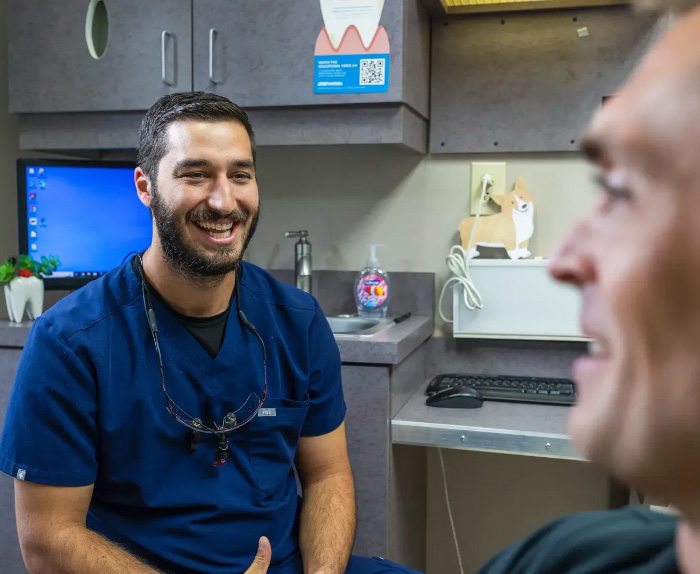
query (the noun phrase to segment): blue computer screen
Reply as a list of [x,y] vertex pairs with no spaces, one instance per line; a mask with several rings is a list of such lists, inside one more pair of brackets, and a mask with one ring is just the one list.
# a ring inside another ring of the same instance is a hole
[[94,278],[118,266],[130,252],[143,250],[150,244],[152,227],[149,210],[139,201],[134,185],[134,165],[114,167],[103,165],[50,165],[39,163],[32,164],[24,159],[24,179],[25,209],[26,225],[27,252],[35,258],[53,255],[60,259],[61,265],[53,278]]

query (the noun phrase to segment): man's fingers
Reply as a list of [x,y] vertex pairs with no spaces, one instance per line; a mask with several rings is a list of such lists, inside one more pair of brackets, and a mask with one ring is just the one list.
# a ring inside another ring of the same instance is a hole
[[259,540],[258,550],[254,559],[250,567],[246,570],[245,574],[265,574],[267,571],[270,564],[272,552],[269,540],[263,535]]
[[270,540],[263,535],[259,540],[258,550],[254,560],[254,564],[264,566],[266,571],[271,561],[271,557],[272,553]]

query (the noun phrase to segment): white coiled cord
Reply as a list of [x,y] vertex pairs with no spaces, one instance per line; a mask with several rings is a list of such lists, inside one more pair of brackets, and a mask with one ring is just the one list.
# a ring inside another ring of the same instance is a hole
[[453,319],[448,319],[443,313],[442,308],[443,299],[447,288],[457,283],[462,286],[462,295],[465,306],[470,310],[481,309],[483,305],[480,293],[471,278],[469,268],[469,254],[473,246],[473,240],[480,216],[484,198],[488,189],[493,183],[492,177],[486,173],[481,179],[481,192],[476,217],[472,226],[466,251],[459,245],[454,245],[450,250],[446,259],[446,263],[453,276],[446,281],[441,292],[438,304],[439,316],[447,323],[452,323]]

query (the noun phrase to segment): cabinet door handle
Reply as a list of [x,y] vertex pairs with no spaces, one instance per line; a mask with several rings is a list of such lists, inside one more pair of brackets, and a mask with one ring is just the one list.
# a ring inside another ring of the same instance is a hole
[[218,33],[216,29],[210,27],[209,34],[209,62],[208,73],[209,81],[214,84],[219,84],[220,82],[214,78],[214,44],[215,38]]
[[173,34],[165,30],[163,30],[161,34],[161,78],[164,83],[169,86],[174,86],[176,82],[167,80],[166,67],[166,42],[168,37],[172,37],[174,38]]

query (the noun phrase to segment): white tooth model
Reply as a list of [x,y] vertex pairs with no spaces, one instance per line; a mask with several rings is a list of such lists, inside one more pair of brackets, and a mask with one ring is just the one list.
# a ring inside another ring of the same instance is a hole
[[22,320],[26,309],[29,320],[35,319],[41,315],[43,307],[44,289],[43,281],[40,278],[34,277],[16,277],[4,286],[4,290],[8,313],[10,321],[20,323]]
[[385,0],[320,0],[321,9],[325,27],[333,48],[337,50],[347,29],[353,25],[358,29],[364,48],[368,49],[377,31]]

